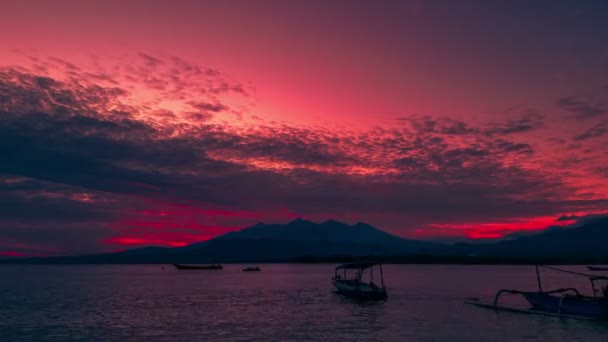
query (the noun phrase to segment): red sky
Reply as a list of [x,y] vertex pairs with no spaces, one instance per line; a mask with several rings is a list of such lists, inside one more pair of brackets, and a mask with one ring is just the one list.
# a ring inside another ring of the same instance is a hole
[[282,223],[299,216],[315,220],[334,218],[351,222],[364,221],[401,236],[427,238],[447,237],[494,238],[522,230],[539,229],[555,224],[560,215],[604,213],[608,206],[608,42],[607,8],[603,2],[515,1],[505,3],[425,1],[307,1],[174,1],[4,1],[0,8],[0,41],[0,109],[3,113],[1,149],[10,155],[0,172],[6,214],[0,215],[0,253],[5,255],[82,252],[152,244],[183,245],[262,221]]

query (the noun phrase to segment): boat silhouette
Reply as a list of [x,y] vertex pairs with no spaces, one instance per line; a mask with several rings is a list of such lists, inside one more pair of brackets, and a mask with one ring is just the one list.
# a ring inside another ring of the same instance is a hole
[[588,270],[593,271],[608,271],[608,267],[604,266],[587,266]]
[[257,272],[262,270],[258,267],[245,267],[247,268],[243,268],[242,271],[247,272]]
[[[608,277],[592,275],[544,265],[544,266],[537,265],[536,268],[536,275],[538,287],[538,291],[524,291],[507,289],[503,289],[497,292],[492,302],[475,299],[465,301],[465,303],[481,307],[514,312],[571,318],[590,320],[608,320]],[[587,278],[590,282],[592,290],[592,296],[587,296],[582,294],[575,288],[563,288],[547,291],[543,290],[539,268],[543,268],[554,271]],[[520,308],[499,304],[499,298],[504,295],[520,295],[530,304],[531,308]]]
[[179,270],[222,270],[224,266],[220,265],[193,265],[177,264],[173,264],[174,267]]
[[[378,300],[387,298],[387,291],[384,283],[382,265],[378,263],[369,262],[365,263],[352,263],[340,265],[335,268],[335,273],[332,279],[332,283],[339,293],[347,297],[363,300]],[[374,269],[378,268],[376,279],[380,281],[380,285],[374,284]],[[363,280],[366,270],[369,278],[368,283]]]

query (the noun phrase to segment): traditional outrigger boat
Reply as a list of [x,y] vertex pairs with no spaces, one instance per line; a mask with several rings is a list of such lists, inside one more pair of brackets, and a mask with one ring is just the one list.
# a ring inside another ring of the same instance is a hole
[[173,264],[174,267],[179,270],[222,270],[224,266],[220,265],[191,265],[177,264]]
[[[477,299],[466,300],[465,303],[491,309],[533,314],[590,320],[604,320],[608,319],[608,277],[604,276],[591,275],[558,268],[549,266],[536,266],[536,271],[538,291],[524,291],[505,289],[498,291],[494,298],[493,302],[489,302]],[[544,268],[555,271],[585,277],[589,279],[591,285],[593,296],[587,296],[583,295],[575,288],[564,288],[548,291],[544,291],[542,285],[539,268]],[[499,304],[499,298],[505,294],[521,295],[532,306],[529,308],[519,308],[511,306],[507,306]]]
[[261,271],[260,267],[256,267],[258,266],[254,267],[246,267],[242,269],[242,271],[247,272],[257,272]]
[[587,266],[587,268],[591,271],[608,271],[608,267],[600,266]]
[[[338,293],[351,298],[366,300],[378,300],[387,298],[387,291],[384,283],[382,265],[378,263],[369,262],[367,263],[352,263],[340,265],[335,268],[335,273],[332,279],[332,285],[336,288]],[[380,279],[380,285],[374,284],[374,269],[378,269],[376,279]],[[369,279],[368,283],[363,280],[366,274]]]

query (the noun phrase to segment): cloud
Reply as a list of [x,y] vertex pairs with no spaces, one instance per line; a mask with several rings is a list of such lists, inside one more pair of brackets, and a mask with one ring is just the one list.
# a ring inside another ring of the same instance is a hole
[[147,66],[153,68],[157,67],[163,64],[163,61],[159,59],[152,56],[148,55],[144,53],[139,53],[138,56],[144,60],[146,65]]
[[427,116],[421,118],[415,117],[398,117],[397,121],[411,125],[413,129],[419,132],[453,135],[466,135],[478,133],[480,129],[472,127],[465,122],[448,118],[434,118]]
[[535,130],[542,128],[544,125],[543,121],[544,117],[536,111],[532,110],[528,110],[521,118],[517,119],[509,119],[505,122],[493,125],[489,128],[485,130],[485,133],[491,136],[494,135],[508,135],[512,134],[529,132]]
[[[608,205],[605,200],[569,198],[573,190],[557,175],[537,167],[525,166],[536,153],[533,144],[514,138],[510,134],[540,127],[541,117],[534,115],[485,127],[443,118],[402,118],[398,127],[342,132],[328,128],[285,125],[265,125],[233,126],[212,119],[227,108],[217,87],[233,87],[223,80],[202,92],[213,96],[192,102],[189,91],[177,91],[180,86],[196,88],[183,74],[203,74],[207,77],[221,77],[221,73],[211,73],[181,60],[160,60],[156,64],[142,56],[144,66],[136,65],[124,75],[113,73],[109,79],[116,80],[131,76],[135,83],[157,88],[156,82],[147,82],[152,78],[166,79],[166,75],[151,70],[172,65],[178,69],[179,78],[158,90],[158,97],[141,101],[131,83],[115,83],[80,71],[65,79],[12,68],[0,69],[0,175],[4,181],[0,201],[4,206],[5,221],[0,219],[1,237],[32,245],[43,244],[42,235],[62,250],[71,248],[54,234],[63,234],[89,248],[103,248],[107,244],[167,240],[169,244],[206,238],[237,227],[268,219],[280,221],[296,215],[318,218],[336,218],[355,217],[404,234],[435,223],[479,221],[575,212]],[[163,108],[163,95],[177,96],[183,106]],[[220,216],[204,210],[210,208],[240,215]],[[175,206],[185,206],[191,209],[175,210]]]
[[593,102],[574,96],[560,98],[557,102],[558,106],[574,114],[574,117],[580,119],[587,119],[596,117],[604,115],[608,113],[608,109],[605,104],[597,102]]
[[608,124],[604,123],[601,123],[590,128],[581,134],[574,137],[573,140],[576,141],[581,141],[589,139],[598,138],[603,136],[607,134],[608,132]]
[[526,143],[513,143],[513,142],[501,139],[496,140],[496,146],[501,150],[505,152],[511,152],[519,154],[524,154],[529,155],[535,153],[531,145]]
[[576,215],[572,214],[574,215],[562,215],[555,220],[557,222],[570,221],[574,221],[582,217],[577,215]]
[[189,101],[191,102],[187,102],[195,109],[197,109],[203,112],[213,112],[215,113],[223,111],[228,109],[228,107],[220,103],[216,104],[209,103],[203,102],[197,102]]

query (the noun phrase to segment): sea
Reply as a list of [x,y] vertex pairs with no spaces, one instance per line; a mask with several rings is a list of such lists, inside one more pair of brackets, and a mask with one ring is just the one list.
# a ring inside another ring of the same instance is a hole
[[[536,276],[533,266],[394,265],[384,265],[384,276],[388,291],[388,300],[376,302],[357,302],[334,293],[331,284],[335,264],[272,264],[250,265],[225,264],[222,271],[178,271],[170,265],[0,265],[0,341],[374,341],[608,341],[608,324],[577,320],[490,310],[464,304],[467,298],[491,298],[501,288],[536,290]],[[544,270],[542,274],[544,289],[577,286],[590,294],[590,283],[585,278]],[[244,266],[261,266],[262,272],[241,272]],[[515,305],[522,304],[514,297],[505,297],[504,302]],[[583,271],[583,266],[563,266],[569,270]]]

